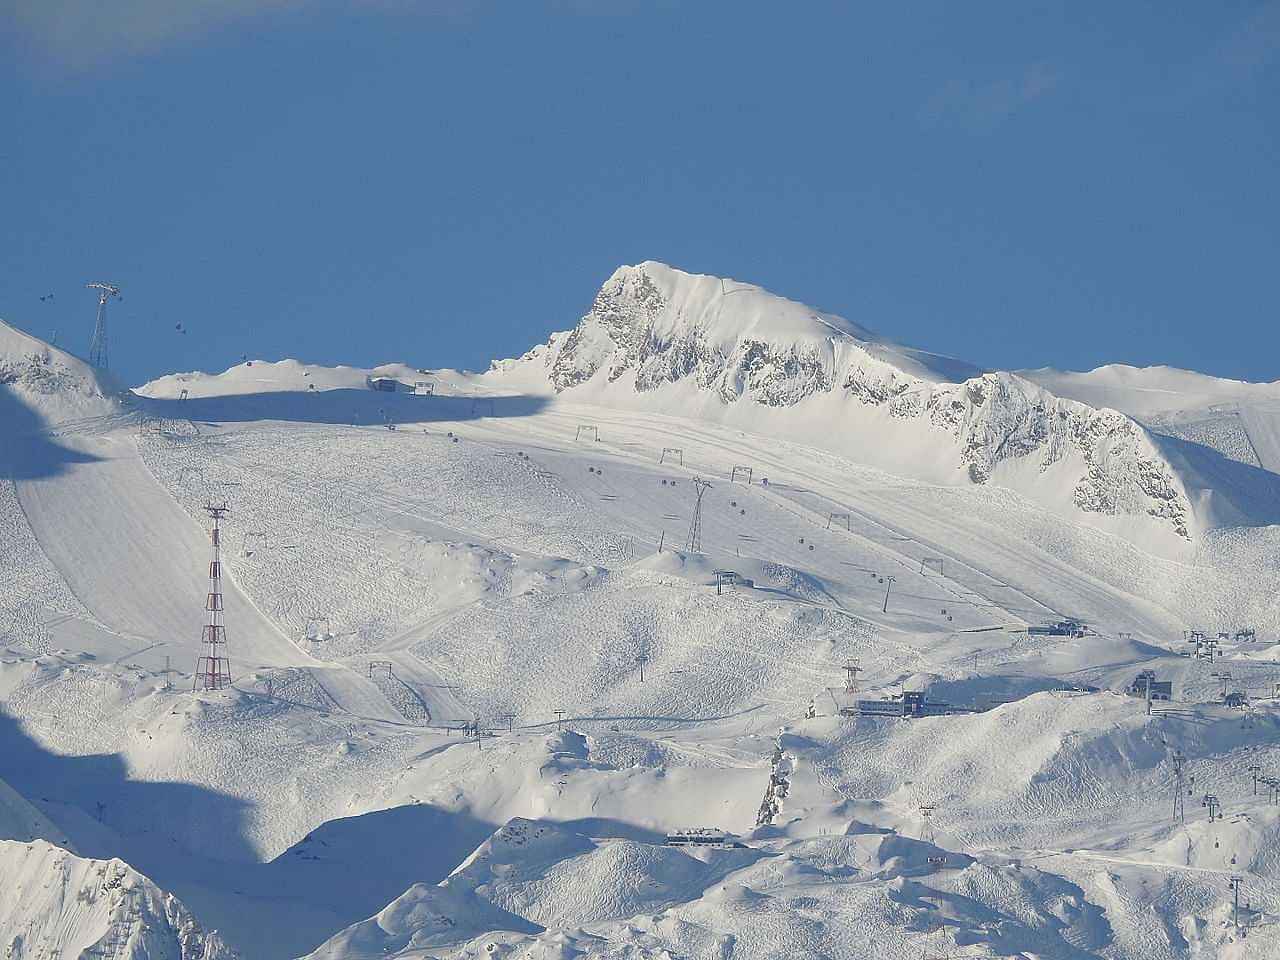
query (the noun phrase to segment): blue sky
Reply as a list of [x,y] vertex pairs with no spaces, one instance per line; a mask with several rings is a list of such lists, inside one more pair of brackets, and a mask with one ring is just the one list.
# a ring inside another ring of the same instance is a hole
[[85,354],[95,307],[85,280],[114,279],[126,296],[112,316],[113,368],[133,383],[176,369],[221,369],[245,355],[336,363],[482,367],[574,324],[616,265],[650,259],[757,283],[912,344],[998,367],[1167,363],[1245,379],[1280,379],[1280,1],[1195,4],[694,2],[623,0],[185,0],[9,0],[0,6],[0,303],[0,317]]

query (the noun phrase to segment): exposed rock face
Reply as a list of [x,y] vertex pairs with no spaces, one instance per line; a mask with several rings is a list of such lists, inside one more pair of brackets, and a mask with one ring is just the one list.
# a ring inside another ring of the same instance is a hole
[[945,429],[958,440],[960,461],[967,464],[970,478],[977,484],[989,481],[997,464],[1008,459],[1036,457],[1041,473],[1058,462],[1070,451],[1077,452],[1087,467],[1072,491],[1075,505],[1083,511],[1114,515],[1145,514],[1169,522],[1180,536],[1190,539],[1188,520],[1190,507],[1168,464],[1161,458],[1143,428],[1125,415],[1056,397],[1011,373],[992,373],[954,385],[933,386],[926,404],[931,425]]
[[550,362],[550,380],[559,391],[584,383],[605,366],[610,382],[634,370],[636,391],[647,392],[687,378],[731,403],[745,396],[773,406],[788,406],[816,391],[832,389],[831,363],[816,349],[746,337],[739,338],[728,353],[704,329],[693,323],[677,323],[674,329],[659,331],[655,324],[672,306],[646,271],[624,269],[617,272],[600,290],[590,311],[564,341]]
[[1081,511],[1113,515],[1150,515],[1190,540],[1190,505],[1174,473],[1140,425],[1120,413],[1062,399],[1011,373],[981,373],[956,380],[926,356],[886,343],[854,325],[747,286],[725,290],[726,281],[688,275],[657,263],[621,268],[598,291],[591,309],[571,332],[557,335],[527,357],[543,359],[552,386],[559,392],[575,389],[600,376],[611,384],[630,374],[638,395],[688,380],[727,404],[750,403],[786,408],[814,395],[838,392],[852,404],[883,409],[906,430],[932,430],[952,438],[958,460],[974,483],[987,483],[1001,462],[1035,457],[1042,473],[1074,452],[1085,465],[1072,497]]

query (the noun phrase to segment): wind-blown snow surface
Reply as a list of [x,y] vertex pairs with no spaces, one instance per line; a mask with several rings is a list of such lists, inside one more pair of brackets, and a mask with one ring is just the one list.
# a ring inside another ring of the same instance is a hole
[[[897,347],[856,326],[756,290],[646,264],[616,274],[579,330],[481,376],[388,365],[372,371],[253,361],[218,375],[182,374],[147,385],[128,419],[111,400],[93,416],[59,393],[8,392],[33,418],[9,448],[0,516],[0,870],[31,879],[0,890],[0,944],[14,956],[321,958],[914,958],[924,955],[1081,958],[1273,958],[1280,949],[1280,817],[1251,773],[1280,775],[1279,543],[1240,489],[1263,481],[1195,441],[1155,435],[1124,415],[1049,396],[1024,380]],[[204,503],[224,500],[231,691],[191,694],[208,559]],[[907,720],[838,717],[851,657],[866,699],[912,689],[980,712]],[[1257,628],[1212,665],[1180,656],[1185,628],[1231,631]],[[1140,487],[1144,457],[1183,502],[1186,538]],[[1093,463],[1131,513],[1084,510],[1075,501]],[[1144,667],[1174,682],[1175,702],[1154,707],[1120,693]],[[672,848],[663,837],[683,827],[722,827],[742,846]],[[1094,626],[1082,639],[1027,634],[1025,626],[1070,615]],[[1174,754],[1194,778],[1185,825],[1171,819]],[[434,384],[433,397],[369,391],[369,373]],[[696,475],[713,481],[703,503],[701,552],[686,551]],[[1230,919],[1229,876],[1245,878],[1240,927]],[[950,397],[964,406],[958,429],[933,421]],[[1250,691],[1248,711],[1220,705],[1223,688]],[[921,413],[892,412],[915,388],[919,385]],[[1220,798],[1224,816],[1208,822],[1203,794]],[[717,590],[718,570],[737,573],[740,583]],[[1231,511],[1205,503],[1226,486]]]

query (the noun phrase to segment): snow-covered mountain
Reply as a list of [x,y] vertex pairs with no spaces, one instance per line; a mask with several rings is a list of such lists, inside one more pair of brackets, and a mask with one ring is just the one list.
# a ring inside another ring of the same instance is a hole
[[111,956],[126,960],[237,960],[216,933],[206,931],[182,903],[118,859],[98,860],[80,856],[61,828],[0,778],[0,943],[13,960],[37,956],[51,960],[75,960],[87,956]]
[[728,403],[746,396],[772,406],[790,405],[817,391],[829,391],[836,383],[871,400],[888,400],[908,392],[920,380],[938,381],[976,375],[981,371],[963,362],[898,346],[849,321],[776,296],[756,286],[709,276],[692,275],[653,261],[619,268],[597,293],[591,310],[571,332],[553,337],[554,357],[548,357],[551,381],[558,391],[583,384],[605,367],[610,382],[633,370],[635,390],[643,393],[690,377]]
[[1226,512],[1234,521],[1251,510],[1227,489],[1193,500],[1189,492],[1209,489],[1182,463],[1174,463],[1147,429],[1122,412],[1059,396],[1020,374],[979,369],[967,363],[895,344],[861,326],[739,282],[687,273],[654,261],[619,268],[597,293],[590,310],[571,331],[559,333],[518,360],[495,363],[492,377],[528,386],[542,381],[557,394],[585,402],[690,415],[835,450],[876,466],[932,482],[994,484],[1009,487],[1052,509],[1147,543],[1189,541],[1220,522],[1222,497],[1232,500]]
[[[1175,397],[1190,376],[1198,385],[1195,397],[1238,395],[1267,400],[1278,392],[1265,385],[1238,384],[1186,373],[1168,388],[1133,386],[1115,390],[1110,375],[985,370],[968,362],[897,344],[861,325],[738,281],[687,273],[655,261],[620,267],[596,293],[590,309],[571,330],[559,332],[518,359],[496,361],[484,375],[390,364],[368,369],[250,360],[219,374],[172,374],[138,388],[138,394],[158,399],[221,397],[365,389],[368,376],[394,377],[408,387],[427,377],[439,395],[482,397],[519,395],[695,419],[828,451],[900,476],[943,485],[986,485],[1008,489],[1068,519],[1112,533],[1165,556],[1185,555],[1212,529],[1280,522],[1280,425],[1254,401],[1249,413],[1261,442],[1251,445],[1236,420],[1225,421],[1220,409],[1203,417],[1174,402],[1151,408],[1153,392]],[[1138,379],[1167,381],[1153,368]]]
[[[576,328],[482,375],[391,364],[368,370],[253,359],[220,374],[176,373],[140,388],[118,416],[111,385],[80,363],[7,329],[6,444],[0,447],[0,900],[0,955],[21,958],[416,960],[769,960],[783,955],[910,960],[921,955],[1271,960],[1280,948],[1279,816],[1254,774],[1280,771],[1280,525],[1264,526],[1274,479],[1259,430],[1267,389],[1184,375],[1188,396],[1141,405],[1162,374],[997,373],[894,344],[859,326],[745,286],[647,264],[620,269]],[[208,503],[225,501],[222,598],[234,684],[220,692],[193,689],[209,582]],[[1185,822],[1169,814],[1179,756],[1197,791],[1218,797],[1217,818],[1188,798]],[[1131,695],[1141,669],[1170,685],[1172,703]],[[695,477],[714,479],[691,546]],[[1028,628],[1067,617],[1090,624],[1084,635]],[[1237,919],[1226,880],[1239,874],[1248,894]],[[905,716],[906,690],[926,697],[926,716]],[[723,843],[688,845],[709,828],[728,830]],[[422,389],[370,389],[372,374]]]
[[0,321],[0,436],[20,434],[69,420],[114,412],[118,409],[123,388],[108,374],[65,352]]
[[1258,405],[1280,406],[1280,382],[1256,383],[1217,377],[1198,372],[1161,365],[1140,367],[1113,362],[1086,372],[1061,371],[1049,367],[1020,371],[1019,375],[1040,384],[1060,396],[1068,397],[1098,406],[1109,406],[1144,420],[1199,411]]
[[0,893],[0,940],[11,959],[38,957],[53,960],[80,960],[87,957],[110,957],[122,960],[238,960],[217,934],[207,932],[180,901],[119,860],[85,859],[44,841],[19,842],[0,839],[0,874],[5,878]]
[[1139,368],[1123,364],[1109,364],[1087,372],[1062,372],[1047,368],[1022,372],[1025,376],[1057,394],[1093,404],[1110,406],[1136,418],[1155,433],[1214,449],[1230,460],[1280,474],[1280,382],[1254,383],[1208,376],[1200,373],[1163,366]]

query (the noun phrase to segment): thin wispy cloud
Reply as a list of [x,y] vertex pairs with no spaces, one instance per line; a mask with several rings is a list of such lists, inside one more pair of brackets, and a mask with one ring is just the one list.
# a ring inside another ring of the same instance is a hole
[[465,15],[491,3],[480,0],[261,0],[18,0],[0,5],[0,32],[7,26],[11,41],[28,60],[49,63],[60,68],[87,68],[109,61],[156,52],[183,40],[273,15],[312,11],[380,11],[403,14],[427,14],[445,17]]
[[1273,0],[1264,4],[1229,31],[1218,44],[1216,50],[1216,59],[1230,69],[1240,73],[1251,74],[1280,59],[1280,0]]
[[8,15],[14,29],[14,37],[31,57],[51,60],[63,65],[89,64],[122,55],[128,56],[144,53],[188,35],[205,32],[260,15],[303,6],[307,0],[139,0],[121,0],[111,3],[85,2],[81,0],[18,0],[9,7]]
[[929,126],[962,128],[978,132],[992,129],[1049,94],[1058,84],[1058,76],[1047,64],[1039,63],[1030,66],[1015,76],[983,81],[968,79],[953,79],[929,99],[920,112],[921,121]]
[[1280,0],[1267,0],[1243,16],[1224,24],[1216,34],[1207,36],[1201,50],[1186,61],[1168,82],[1161,82],[1158,87],[1144,91],[1143,105],[1152,110],[1182,111],[1192,104],[1234,95],[1257,84],[1264,71],[1280,63]]

